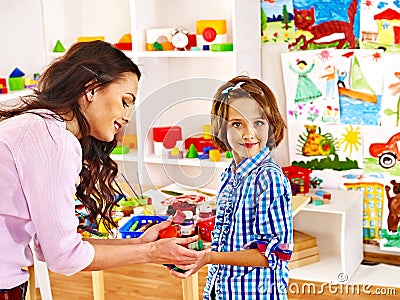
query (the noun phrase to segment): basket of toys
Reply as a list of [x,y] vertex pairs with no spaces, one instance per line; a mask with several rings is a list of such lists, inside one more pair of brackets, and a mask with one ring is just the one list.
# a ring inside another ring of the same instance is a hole
[[121,234],[122,238],[136,238],[140,236],[146,229],[152,225],[159,223],[168,219],[168,216],[153,216],[137,215],[139,216],[134,216],[127,221],[119,230]]

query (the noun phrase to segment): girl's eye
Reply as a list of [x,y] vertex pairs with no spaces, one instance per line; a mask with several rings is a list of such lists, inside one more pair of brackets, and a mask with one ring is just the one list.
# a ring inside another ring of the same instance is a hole
[[124,108],[128,108],[129,106],[125,100],[122,100],[122,103]]
[[240,122],[233,122],[232,125],[234,128],[239,128],[241,124]]
[[264,125],[264,122],[262,121],[256,121],[255,124],[256,127],[260,127]]

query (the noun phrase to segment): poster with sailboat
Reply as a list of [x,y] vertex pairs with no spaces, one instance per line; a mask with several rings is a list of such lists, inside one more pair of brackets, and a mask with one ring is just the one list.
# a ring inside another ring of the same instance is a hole
[[382,79],[383,69],[382,50],[355,49],[349,50],[337,50],[334,52],[338,78],[338,89],[340,109],[340,118],[342,124],[380,125],[380,116],[382,97]]

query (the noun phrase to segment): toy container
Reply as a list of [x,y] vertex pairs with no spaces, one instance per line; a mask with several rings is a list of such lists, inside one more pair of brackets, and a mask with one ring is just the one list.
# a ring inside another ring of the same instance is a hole
[[[134,216],[125,223],[119,230],[121,234],[122,238],[136,238],[140,236],[143,232],[137,230],[138,229],[143,226],[151,222],[155,222],[159,223],[163,221],[167,220],[168,216],[148,216],[142,215],[144,216]],[[131,227],[137,222],[136,230],[135,230],[131,230]]]
[[212,216],[212,217],[201,219],[200,219],[197,221],[198,231],[199,234],[201,239],[206,241],[211,242],[212,241],[212,237],[211,234],[214,229],[215,223],[215,216]]

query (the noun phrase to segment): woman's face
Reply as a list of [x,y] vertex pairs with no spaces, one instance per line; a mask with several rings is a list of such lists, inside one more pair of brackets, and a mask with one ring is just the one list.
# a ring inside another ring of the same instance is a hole
[[246,158],[255,156],[267,144],[269,128],[268,122],[264,116],[263,111],[257,102],[252,98],[238,98],[230,101],[228,111],[227,125],[226,130],[227,136],[227,140],[232,151],[236,164],[237,164]]
[[128,123],[130,115],[131,115],[136,97],[138,88],[138,78],[136,74],[127,72],[117,81],[100,91],[95,89],[93,95],[89,92],[83,108],[84,114],[90,125],[90,135],[102,141],[108,142],[112,141],[122,126]]

